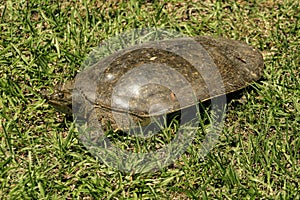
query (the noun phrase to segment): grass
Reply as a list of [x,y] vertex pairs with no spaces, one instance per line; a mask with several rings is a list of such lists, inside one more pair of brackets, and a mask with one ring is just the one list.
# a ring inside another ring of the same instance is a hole
[[[300,23],[299,1],[273,1],[269,0],[251,1],[194,1],[194,3],[184,3],[176,0],[170,1],[132,1],[116,3],[112,1],[70,1],[19,1],[7,1],[0,6],[0,92],[1,96],[0,103],[0,199],[7,199],[200,199],[300,199],[299,189],[300,177],[300,90],[299,59]],[[91,155],[78,139],[74,123],[67,121],[64,115],[57,112],[45,102],[39,92],[45,88],[52,88],[58,83],[74,77],[86,55],[105,38],[137,27],[163,27],[182,32],[189,35],[208,35],[221,36],[244,41],[261,50],[264,56],[265,68],[262,80],[252,86],[253,90],[245,90],[242,98],[232,101],[229,105],[224,128],[217,144],[206,157],[199,159],[197,155],[199,148],[196,144],[171,165],[156,172],[141,174],[119,172],[101,163]]]

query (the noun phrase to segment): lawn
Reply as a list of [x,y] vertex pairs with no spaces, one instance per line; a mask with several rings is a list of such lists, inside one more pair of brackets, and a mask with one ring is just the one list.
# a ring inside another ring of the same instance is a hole
[[[275,1],[270,0],[246,1],[192,1],[188,3],[181,1],[104,1],[38,1],[10,1],[0,4],[0,96],[0,199],[235,199],[300,199],[300,44],[300,2],[293,0]],[[57,84],[73,78],[79,71],[82,63],[90,51],[102,41],[119,33],[142,27],[168,28],[190,36],[203,35],[221,36],[244,41],[260,50],[264,57],[265,67],[262,79],[243,91],[241,97],[229,102],[225,123],[216,146],[204,157],[198,158],[199,146],[195,143],[171,165],[148,173],[126,173],[115,169],[97,160],[85,147],[79,139],[74,122],[48,104],[41,92],[46,89],[53,90]]]

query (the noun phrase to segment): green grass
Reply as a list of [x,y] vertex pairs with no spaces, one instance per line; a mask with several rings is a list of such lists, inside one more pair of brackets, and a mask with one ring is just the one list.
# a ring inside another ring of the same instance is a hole
[[[175,0],[167,2],[129,1],[116,4],[111,1],[83,1],[79,3],[63,1],[36,1],[7,1],[0,6],[0,95],[0,199],[200,199],[300,199],[299,189],[300,177],[300,69],[300,8],[299,1],[290,0],[280,1],[230,1],[226,3],[219,1],[200,1],[193,3],[183,3]],[[74,123],[67,121],[64,115],[57,112],[47,104],[39,92],[46,88],[53,88],[58,83],[74,77],[86,55],[103,40],[115,34],[139,27],[162,27],[172,29],[190,35],[208,35],[221,36],[244,41],[261,50],[264,56],[265,68],[262,81],[253,84],[253,90],[245,90],[242,98],[232,101],[229,105],[224,128],[217,144],[206,157],[199,159],[197,155],[200,146],[194,145],[173,164],[156,172],[141,174],[119,172],[101,163],[91,155],[78,139]]]

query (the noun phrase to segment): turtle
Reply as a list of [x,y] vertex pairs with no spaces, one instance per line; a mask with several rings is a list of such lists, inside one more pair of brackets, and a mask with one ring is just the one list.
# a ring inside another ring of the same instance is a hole
[[[83,118],[94,116],[104,128],[108,123],[110,128],[117,129],[126,129],[132,124],[139,124],[146,126],[151,122],[150,118],[176,112],[193,106],[198,102],[202,102],[243,89],[261,78],[264,66],[263,57],[259,50],[243,42],[222,37],[204,36],[197,36],[192,38],[192,43],[190,38],[176,38],[164,41],[157,41],[133,46],[115,53],[103,59],[82,72],[80,77],[65,83],[57,87],[52,95],[48,99],[49,103],[62,112],[70,114],[84,110]],[[78,92],[78,98],[74,96],[74,87]],[[76,105],[77,111],[74,111],[74,101]],[[191,90],[194,95],[189,95]]]

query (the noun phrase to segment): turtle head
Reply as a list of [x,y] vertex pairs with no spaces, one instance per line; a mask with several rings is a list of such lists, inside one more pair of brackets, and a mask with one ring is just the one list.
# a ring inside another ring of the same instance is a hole
[[69,115],[72,115],[72,93],[74,82],[75,81],[70,81],[63,84],[59,84],[55,89],[54,93],[51,94],[47,99],[49,103],[50,104],[56,109],[61,112],[65,113]]

